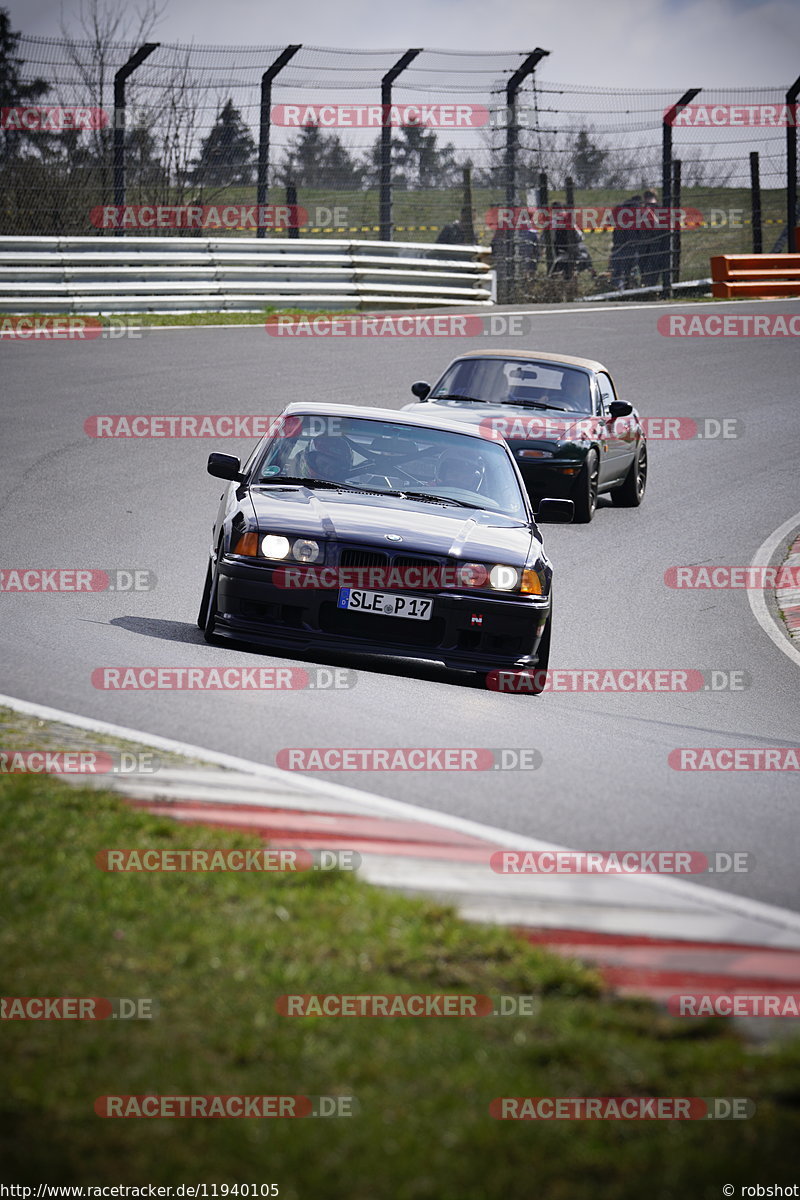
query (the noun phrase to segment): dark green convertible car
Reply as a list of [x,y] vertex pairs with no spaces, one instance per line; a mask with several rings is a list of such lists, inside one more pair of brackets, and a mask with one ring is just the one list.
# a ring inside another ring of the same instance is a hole
[[619,399],[608,370],[598,361],[537,351],[476,351],[459,356],[449,364],[437,383],[416,382],[411,389],[418,402],[404,407],[420,415],[437,411],[449,418],[480,425],[486,436],[503,437],[510,446],[533,504],[546,495],[574,501],[574,522],[591,522],[600,494],[609,494],[614,505],[637,508],[643,500],[647,479],[647,445],[639,415],[631,405]]

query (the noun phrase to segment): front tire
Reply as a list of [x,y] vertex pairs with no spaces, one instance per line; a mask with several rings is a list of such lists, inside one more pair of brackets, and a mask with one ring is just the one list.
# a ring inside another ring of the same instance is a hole
[[622,485],[611,492],[612,501],[616,506],[625,507],[638,507],[642,502],[646,488],[648,466],[646,445],[641,444],[638,449],[633,461]]
[[211,562],[209,561],[201,600],[196,623],[200,631],[204,630],[206,616],[212,583],[212,575]]
[[588,453],[583,467],[577,481],[574,496],[575,509],[572,523],[590,523],[596,511],[599,482],[599,458],[596,450],[592,449]]
[[208,644],[219,645],[221,640],[214,634],[217,614],[217,598],[218,572],[216,568],[212,569],[211,563],[209,563],[207,583],[207,594],[204,588],[205,611],[201,610],[202,623],[201,627],[204,639]]

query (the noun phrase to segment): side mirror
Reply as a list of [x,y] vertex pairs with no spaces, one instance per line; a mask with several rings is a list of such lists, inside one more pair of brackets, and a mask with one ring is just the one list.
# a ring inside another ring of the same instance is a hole
[[612,420],[631,415],[633,411],[633,406],[625,402],[616,400],[611,403],[609,407],[609,412]]
[[412,384],[411,389],[412,394],[416,396],[421,401],[425,401],[431,390],[431,385],[424,381],[419,381]]
[[574,504],[571,500],[551,498],[545,498],[540,501],[536,515],[537,524],[543,524],[572,523],[574,515]]
[[207,470],[210,475],[223,479],[240,482],[244,477],[241,472],[241,466],[239,458],[225,453],[213,452],[209,454]]

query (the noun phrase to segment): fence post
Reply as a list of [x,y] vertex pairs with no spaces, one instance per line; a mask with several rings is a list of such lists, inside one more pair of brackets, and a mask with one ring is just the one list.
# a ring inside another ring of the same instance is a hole
[[787,206],[786,215],[788,239],[787,249],[789,253],[797,252],[796,226],[797,222],[797,113],[796,106],[800,89],[800,76],[786,93],[787,117]]
[[[680,271],[682,240],[682,235],[680,223],[670,221],[672,242],[671,257],[674,274],[672,282],[677,282],[680,277]],[[681,173],[682,165],[681,160],[675,159],[672,163],[672,198],[674,209],[679,210],[681,206]]]
[[286,185],[286,203],[289,210],[289,220],[287,232],[287,236],[291,239],[295,239],[299,238],[300,234],[297,212],[297,190],[296,186],[293,182]]
[[[302,44],[293,44],[286,47],[271,66],[262,74],[260,104],[260,127],[257,172],[257,205],[259,209],[267,204],[268,194],[269,158],[271,119],[271,97],[272,81],[296,53],[302,48]],[[257,222],[256,237],[263,238],[266,234],[266,225],[259,220]]]
[[[519,126],[517,122],[517,94],[523,82],[534,70],[539,61],[544,57],[549,55],[549,51],[538,47],[529,54],[506,83],[506,139],[505,162],[506,190],[505,201],[506,207],[513,210],[516,205],[517,182],[516,177]],[[503,293],[500,297],[501,302],[514,302],[516,282],[517,239],[513,228],[501,242],[504,260],[503,281]]]
[[[547,218],[543,232],[545,251],[546,273],[549,277],[553,264],[553,243],[551,227],[551,221]],[[548,175],[544,172],[540,172],[538,189],[539,193],[539,209],[549,210],[549,202]]]
[[[125,178],[126,154],[125,138],[126,126],[126,81],[142,62],[159,47],[160,43],[144,43],[114,75],[114,121],[113,144],[113,171],[114,203],[117,208],[124,207],[126,202],[126,182]],[[116,228],[114,236],[123,236],[125,231],[121,228]]]
[[575,274],[577,240],[574,235],[574,180],[568,175],[565,181],[566,207],[569,212],[566,243],[567,253],[567,264],[565,278],[571,280]]
[[667,211],[667,218],[669,230],[664,236],[662,243],[664,262],[662,272],[662,285],[664,293],[667,297],[671,296],[674,279],[674,269],[673,258],[674,242],[672,228],[672,129],[675,118],[682,109],[691,102],[702,88],[688,89],[674,106],[665,113],[662,122],[662,205]]
[[390,122],[390,111],[392,100],[392,83],[421,52],[421,48],[408,50],[383,77],[381,81],[381,137],[379,210],[380,240],[391,241],[393,234],[392,207],[392,182],[391,177],[392,157],[391,150],[392,128]]
[[762,232],[762,219],[759,152],[751,152],[749,156],[750,166],[751,200],[752,249],[754,254],[759,254],[763,253]]

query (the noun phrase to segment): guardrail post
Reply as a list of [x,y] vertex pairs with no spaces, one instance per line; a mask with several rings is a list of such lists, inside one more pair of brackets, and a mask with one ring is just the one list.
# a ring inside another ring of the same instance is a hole
[[[257,204],[259,208],[267,204],[268,196],[269,158],[271,122],[271,96],[272,82],[276,76],[297,52],[302,48],[302,44],[293,44],[286,47],[271,66],[263,74],[261,80],[260,113],[260,127],[257,172]],[[261,238],[266,237],[266,226],[259,220],[257,224],[256,237]]]
[[[126,125],[126,82],[129,76],[159,47],[161,43],[144,43],[114,75],[114,120],[113,143],[113,171],[114,205],[119,208],[124,207],[126,200],[126,183],[125,179],[126,157],[125,137]],[[123,236],[125,231],[122,227],[114,230],[114,236]]]
[[763,253],[762,230],[762,219],[759,152],[751,152],[749,156],[750,165],[751,199],[752,248],[755,255]]
[[421,52],[421,48],[408,50],[383,77],[381,81],[381,135],[379,212],[380,240],[391,241],[393,236],[391,171],[392,163],[391,144],[392,130],[390,122],[390,111],[392,100],[392,83]]
[[[505,161],[506,190],[505,199],[506,207],[513,210],[516,205],[517,181],[517,157],[519,126],[517,120],[517,96],[522,83],[534,70],[539,61],[551,52],[537,47],[523,62],[507,81],[506,88],[506,138]],[[517,241],[512,220],[512,228],[508,235],[501,243],[505,269],[498,275],[502,280],[502,293],[499,300],[505,303],[513,302],[516,288]]]
[[663,236],[662,249],[664,260],[662,275],[662,285],[665,296],[671,297],[674,279],[674,260],[675,240],[673,234],[672,201],[672,130],[674,121],[679,112],[690,103],[702,88],[688,89],[674,106],[664,114],[662,125],[662,207],[667,210],[668,232]]
[[786,214],[788,241],[787,248],[789,253],[795,253],[797,249],[797,135],[797,101],[800,94],[800,76],[786,93],[787,117],[787,207]]

